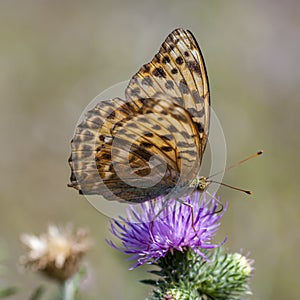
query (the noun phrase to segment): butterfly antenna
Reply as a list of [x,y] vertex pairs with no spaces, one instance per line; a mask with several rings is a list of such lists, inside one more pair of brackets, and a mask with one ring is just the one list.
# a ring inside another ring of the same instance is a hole
[[[263,155],[263,150],[260,150],[253,154],[238,162],[232,165],[231,165],[224,169],[224,171],[220,171],[211,175],[210,176],[205,179],[207,179],[211,178],[217,175],[227,171],[233,168],[238,166],[243,163],[251,159],[261,155],[262,153]],[[237,188],[233,188],[238,190],[240,190]],[[241,190],[241,191],[245,191],[246,192],[245,190]],[[224,183],[223,185],[225,185]]]
[[249,195],[252,195],[253,194],[252,191],[247,190],[236,187],[220,182],[218,182],[213,180],[209,180],[206,182],[211,183],[215,183],[219,184],[223,186],[225,186],[232,189],[243,192]]

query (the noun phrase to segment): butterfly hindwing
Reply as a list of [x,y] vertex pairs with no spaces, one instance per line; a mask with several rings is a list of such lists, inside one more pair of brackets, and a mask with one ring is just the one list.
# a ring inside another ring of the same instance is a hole
[[[137,202],[142,202],[167,193],[181,182],[191,180],[196,176],[200,164],[198,151],[200,142],[197,138],[197,130],[192,121],[188,112],[180,106],[174,104],[172,100],[152,99],[147,99],[142,107],[138,109],[134,103],[127,107],[127,112],[123,113],[124,101],[118,98],[110,101],[110,107],[114,107],[114,112],[105,108],[105,114],[99,105],[88,113],[85,120],[77,128],[72,144],[72,154],[70,160],[70,165],[72,170],[71,185],[84,194],[99,194],[113,200]],[[107,118],[108,113],[114,117]]]

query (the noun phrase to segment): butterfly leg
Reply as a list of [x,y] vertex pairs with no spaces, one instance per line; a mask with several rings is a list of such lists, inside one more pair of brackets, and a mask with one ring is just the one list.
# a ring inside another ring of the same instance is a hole
[[212,194],[207,191],[206,192],[211,198],[215,198],[217,202],[217,203],[220,207],[220,209],[219,209],[212,214],[217,214],[222,212],[224,208],[224,205],[217,199],[219,198],[217,198]]
[[[153,231],[154,221],[163,211],[168,205],[168,204],[171,199],[167,198],[163,200],[161,207],[154,217],[152,221],[151,220],[150,231],[151,236],[154,240],[153,234]],[[197,232],[194,225],[195,224],[194,209],[193,205],[185,201],[178,199],[176,199],[177,203],[178,201],[179,203],[187,206],[190,207],[191,211],[191,217],[192,227],[196,235],[197,235]]]
[[188,206],[191,210],[191,215],[192,227],[194,231],[194,232],[198,237],[198,234],[195,228],[194,223],[195,225],[194,209],[193,205],[189,203],[188,203],[185,201],[183,201],[179,199],[175,200],[177,201],[184,205]]
[[[164,199],[162,203],[161,207],[150,222],[151,222],[149,229],[150,233],[150,237],[154,242],[155,238],[153,234],[154,222],[164,210],[167,206],[170,199],[166,198],[168,199]],[[152,200],[155,202],[156,202],[156,199]],[[152,204],[155,205],[155,204],[156,203]]]

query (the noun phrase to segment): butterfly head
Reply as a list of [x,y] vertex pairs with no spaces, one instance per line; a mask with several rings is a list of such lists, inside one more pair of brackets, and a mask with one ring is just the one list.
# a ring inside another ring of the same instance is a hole
[[210,183],[207,180],[207,178],[203,176],[199,176],[197,177],[191,182],[190,186],[194,188],[199,191],[204,191],[208,185]]

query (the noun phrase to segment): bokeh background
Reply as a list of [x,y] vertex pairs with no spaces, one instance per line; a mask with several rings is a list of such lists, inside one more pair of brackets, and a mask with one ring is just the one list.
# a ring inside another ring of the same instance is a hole
[[108,231],[109,219],[98,212],[83,198],[67,186],[70,171],[67,162],[70,150],[69,143],[76,123],[83,109],[97,94],[114,84],[130,78],[141,66],[152,58],[169,32],[178,27],[188,28],[194,33],[203,50],[209,74],[213,107],[222,123],[228,150],[228,162],[234,162],[261,148],[265,150],[265,155],[227,173],[224,182],[251,189],[255,192],[252,197],[224,188],[218,190],[221,198],[230,202],[228,210],[224,217],[221,230],[215,240],[220,242],[227,234],[229,251],[250,252],[255,261],[255,274],[252,281],[253,299],[299,299],[300,269],[299,248],[300,202],[297,195],[299,183],[300,73],[299,63],[300,43],[300,2],[296,0],[212,1],[148,1],[130,0],[90,1],[32,0],[23,1],[1,0],[0,5],[0,131],[1,137],[0,220],[1,250],[6,270],[0,280],[8,285],[18,285],[21,291],[13,299],[27,299],[34,287],[44,283],[49,289],[44,299],[50,299],[57,292],[54,284],[33,273],[21,271],[17,263],[22,251],[18,236],[24,232],[39,233],[45,231],[48,223],[64,224],[71,221],[76,226],[88,226],[95,245],[86,258],[90,274],[83,291],[84,299],[145,299],[150,289],[137,281],[149,277],[144,266],[131,272],[126,257],[106,245],[105,238],[111,237]]

